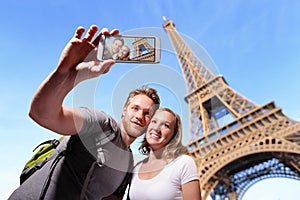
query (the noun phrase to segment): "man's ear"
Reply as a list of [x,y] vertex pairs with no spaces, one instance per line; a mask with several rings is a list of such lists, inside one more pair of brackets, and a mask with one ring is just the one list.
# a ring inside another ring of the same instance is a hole
[[122,110],[122,114],[121,116],[123,119],[124,114],[125,115],[127,108],[127,106],[124,106]]

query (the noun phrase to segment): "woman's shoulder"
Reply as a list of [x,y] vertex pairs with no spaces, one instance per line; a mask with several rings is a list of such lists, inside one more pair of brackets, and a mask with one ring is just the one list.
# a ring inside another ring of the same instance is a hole
[[190,156],[185,154],[183,155],[181,155],[172,161],[171,160],[170,164],[173,163],[176,165],[182,166],[183,167],[185,165],[194,165],[195,163],[194,159]]
[[194,159],[190,156],[185,154],[180,156],[175,160],[180,160],[182,162],[183,161],[190,162],[194,162]]

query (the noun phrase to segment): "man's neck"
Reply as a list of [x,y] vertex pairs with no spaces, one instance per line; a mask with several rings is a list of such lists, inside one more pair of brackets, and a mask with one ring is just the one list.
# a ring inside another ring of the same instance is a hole
[[128,149],[132,143],[133,143],[136,138],[129,135],[127,133],[124,129],[123,125],[124,124],[120,123],[121,133],[122,138],[124,142]]

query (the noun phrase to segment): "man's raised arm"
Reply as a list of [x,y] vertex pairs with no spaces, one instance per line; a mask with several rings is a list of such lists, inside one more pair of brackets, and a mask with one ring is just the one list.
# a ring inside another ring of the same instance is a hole
[[77,134],[83,124],[83,117],[79,111],[75,109],[63,106],[64,99],[67,95],[79,82],[96,77],[108,72],[110,68],[115,62],[112,60],[101,62],[96,59],[96,51],[101,35],[113,35],[118,34],[118,30],[115,29],[110,32],[106,29],[104,29],[96,36],[98,30],[98,26],[92,25],[83,38],[85,30],[83,27],[78,27],[73,37],[63,50],[57,67],[40,86],[35,93],[31,103],[29,115],[32,119],[42,126],[53,131],[63,135],[70,135]]

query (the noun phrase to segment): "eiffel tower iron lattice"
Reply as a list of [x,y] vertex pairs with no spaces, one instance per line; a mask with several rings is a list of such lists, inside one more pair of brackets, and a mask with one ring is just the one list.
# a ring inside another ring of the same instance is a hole
[[280,108],[275,106],[273,101],[261,106],[241,95],[229,86],[222,75],[214,75],[203,63],[185,42],[176,30],[174,23],[170,20],[165,19],[163,26],[169,37],[177,54],[178,60],[185,80],[188,93],[185,99],[189,106],[190,119],[189,130],[189,141],[188,146],[190,155],[194,158],[198,166],[198,170],[202,193],[202,199],[206,200],[209,196],[213,199],[226,199],[235,200],[242,199],[244,194],[252,185],[261,180],[274,177],[282,177],[294,179],[300,181],[300,123],[285,116]]

